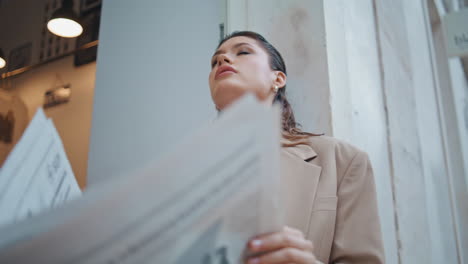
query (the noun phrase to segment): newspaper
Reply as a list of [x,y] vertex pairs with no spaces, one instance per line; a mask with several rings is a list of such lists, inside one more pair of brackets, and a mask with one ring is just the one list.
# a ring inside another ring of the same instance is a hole
[[32,216],[46,209],[57,206],[65,202],[80,196],[81,192],[66,155],[59,136],[51,120],[46,118],[42,109],[39,109],[21,138],[13,149],[0,170],[0,226],[10,223],[19,221]]
[[81,198],[61,207],[0,230],[0,263],[186,263],[215,264],[242,263],[247,240],[258,234],[278,230],[282,224],[281,210],[278,198],[279,189],[279,108],[260,105],[252,96],[248,96],[221,114],[220,118],[183,141],[162,159],[153,162],[141,170],[87,190]]

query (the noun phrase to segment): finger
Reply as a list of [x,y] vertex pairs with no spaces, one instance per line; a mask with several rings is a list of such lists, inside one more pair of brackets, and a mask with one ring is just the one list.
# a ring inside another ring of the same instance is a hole
[[306,264],[315,264],[316,260],[315,256],[310,252],[301,250],[294,248],[285,248],[268,253],[252,258],[248,259],[247,264],[281,264],[285,263]]
[[[283,232],[284,232],[301,237],[305,237],[303,233],[299,230],[288,226],[283,226],[281,230],[277,232]],[[272,232],[270,233],[266,233],[255,236],[255,238],[260,239],[266,236],[276,233],[276,232]]]
[[276,232],[262,237],[251,240],[248,245],[250,252],[259,252],[270,251],[288,247],[311,251],[312,253],[313,247],[312,242],[296,235],[290,233],[284,232]]
[[283,232],[296,236],[304,238],[305,237],[303,233],[300,230],[292,228],[287,226],[283,226],[280,231],[268,233],[261,234],[254,237],[252,240],[255,239],[261,239],[263,238],[271,235],[278,232]]
[[291,234],[294,235],[304,238],[305,237],[302,231],[299,230],[288,226],[284,226],[283,229],[283,231]]

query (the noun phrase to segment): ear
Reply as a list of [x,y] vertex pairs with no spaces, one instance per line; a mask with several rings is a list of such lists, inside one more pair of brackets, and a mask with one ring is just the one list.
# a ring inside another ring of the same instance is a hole
[[286,84],[287,78],[285,74],[281,71],[275,71],[275,78],[273,82],[273,86],[278,86],[276,87],[283,88]]

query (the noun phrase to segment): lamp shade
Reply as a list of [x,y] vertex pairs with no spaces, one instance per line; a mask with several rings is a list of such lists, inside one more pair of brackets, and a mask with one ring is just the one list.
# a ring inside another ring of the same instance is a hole
[[5,67],[6,65],[6,60],[2,49],[0,47],[0,69]]
[[71,38],[79,36],[83,32],[83,28],[79,22],[79,18],[78,17],[73,10],[73,0],[63,0],[61,8],[57,9],[52,15],[50,20],[48,21],[47,26],[48,30],[54,34],[63,37],[67,38]]

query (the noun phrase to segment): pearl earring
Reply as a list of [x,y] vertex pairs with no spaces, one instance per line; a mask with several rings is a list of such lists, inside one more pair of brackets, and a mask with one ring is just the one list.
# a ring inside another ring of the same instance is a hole
[[273,91],[274,89],[274,93],[278,93],[279,87],[278,86],[274,86]]

